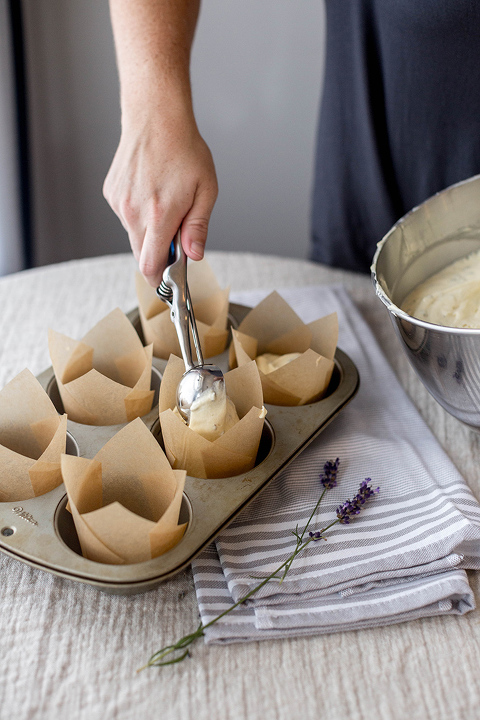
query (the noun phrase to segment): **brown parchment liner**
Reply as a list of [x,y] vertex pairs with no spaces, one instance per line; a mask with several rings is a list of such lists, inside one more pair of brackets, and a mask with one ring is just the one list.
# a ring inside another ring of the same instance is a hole
[[29,370],[25,369],[8,383],[0,393],[0,463],[2,470],[0,477],[0,501],[4,502],[9,501],[13,502],[32,498],[48,492],[62,483],[60,464],[61,453],[65,453],[67,424],[67,415],[59,416],[52,402],[38,381]]
[[234,402],[240,421],[215,441],[207,440],[188,427],[173,411],[176,406],[176,389],[185,369],[183,361],[171,355],[164,372],[160,389],[159,408],[161,426],[165,450],[172,467],[185,469],[189,475],[201,478],[222,478],[246,472],[254,466],[262,432],[266,412],[264,408],[261,381],[255,362],[246,363],[242,366],[225,374],[226,394]]
[[149,560],[164,553],[176,545],[184,534],[187,524],[178,524],[186,473],[181,470],[173,470],[158,443],[141,419],[136,419],[123,428],[91,459],[62,455],[61,467],[70,507],[84,557],[99,562],[113,564],[129,564]]
[[[228,337],[227,318],[229,303],[229,288],[221,289],[211,268],[205,260],[188,263],[188,283],[201,346],[204,358],[208,358],[222,353],[225,349]],[[136,288],[139,305],[139,313],[145,342],[153,345],[153,355],[167,360],[171,354],[181,356],[177,335],[170,317],[170,309],[156,294],[155,289],[148,284],[140,273],[136,273]]]
[[126,423],[151,411],[154,393],[151,389],[152,346],[143,347],[136,331],[124,313],[118,307],[101,320],[79,341],[50,329],[48,338],[50,355],[63,405],[70,419],[76,422],[91,425],[110,425]]
[[264,402],[276,405],[294,406],[303,405],[321,399],[327,390],[334,367],[334,357],[338,339],[338,321],[337,314],[333,313],[305,325],[295,312],[279,294],[274,291],[249,312],[236,330],[232,329],[232,341],[229,354],[230,367],[241,367],[259,355],[266,353],[282,354],[300,352],[301,356],[269,374],[259,372],[263,388]]

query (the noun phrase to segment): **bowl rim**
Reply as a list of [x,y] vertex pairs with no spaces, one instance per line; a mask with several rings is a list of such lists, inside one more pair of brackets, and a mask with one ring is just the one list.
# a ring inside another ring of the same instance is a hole
[[375,253],[370,268],[371,275],[376,294],[391,314],[397,318],[428,330],[433,331],[458,335],[471,335],[475,336],[480,335],[480,328],[461,328],[436,324],[416,318],[410,315],[403,310],[392,301],[382,286],[377,273],[377,265],[378,259],[383,249],[390,237],[411,215],[415,213],[433,198],[448,192],[452,189],[480,180],[480,173],[453,184],[439,191],[412,208],[400,218],[395,223],[377,244]]

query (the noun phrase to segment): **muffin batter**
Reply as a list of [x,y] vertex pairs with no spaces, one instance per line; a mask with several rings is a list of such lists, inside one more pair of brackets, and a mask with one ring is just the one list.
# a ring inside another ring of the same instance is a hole
[[[234,403],[227,397],[226,393],[217,392],[212,388],[201,394],[195,402],[191,404],[190,413],[190,419],[188,425],[191,429],[209,441],[214,441],[235,425],[239,420]],[[181,417],[177,408],[175,408],[174,413]]]
[[443,326],[463,328],[480,328],[480,250],[454,262],[419,285],[406,297],[401,306],[403,310],[413,317]]
[[263,374],[268,374],[282,367],[297,358],[302,354],[298,352],[294,352],[281,355],[271,353],[267,353],[260,355],[255,358],[258,368]]

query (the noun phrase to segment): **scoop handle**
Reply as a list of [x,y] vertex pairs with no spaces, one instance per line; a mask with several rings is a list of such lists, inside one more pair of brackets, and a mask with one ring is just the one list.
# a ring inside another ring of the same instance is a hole
[[[171,309],[171,318],[176,330],[186,371],[194,367],[204,364],[196,323],[187,282],[187,258],[181,243],[181,229],[180,227],[170,247],[169,260],[170,264],[165,268],[161,285],[157,290],[157,294],[168,303]],[[196,364],[194,361],[191,342],[191,337],[193,338],[197,359]]]

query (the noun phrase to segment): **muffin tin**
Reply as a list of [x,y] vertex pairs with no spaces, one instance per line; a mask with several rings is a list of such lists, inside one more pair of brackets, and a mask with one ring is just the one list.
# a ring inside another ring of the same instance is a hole
[[[110,593],[131,594],[149,590],[189,565],[193,558],[221,532],[248,503],[292,461],[329,423],[353,397],[358,389],[359,377],[355,365],[345,353],[337,348],[334,371],[326,397],[312,404],[298,407],[266,405],[268,411],[255,466],[250,472],[232,477],[208,480],[187,476],[179,522],[188,522],[186,533],[178,545],[160,557],[145,562],[127,565],[109,565],[88,560],[82,556],[72,517],[66,509],[67,498],[63,484],[45,495],[19,502],[0,502],[0,551],[35,567],[75,581],[84,582]],[[90,458],[123,426],[88,426],[68,420],[67,452]],[[152,371],[152,389],[156,390],[152,411],[141,419],[162,444],[158,410],[158,391],[166,361],[154,357]],[[60,413],[63,409],[53,371],[50,367],[37,377]],[[231,303],[229,319],[232,326],[237,326],[251,308]],[[226,371],[228,367],[228,351],[208,360]],[[142,338],[138,311],[134,310],[127,315]]]

